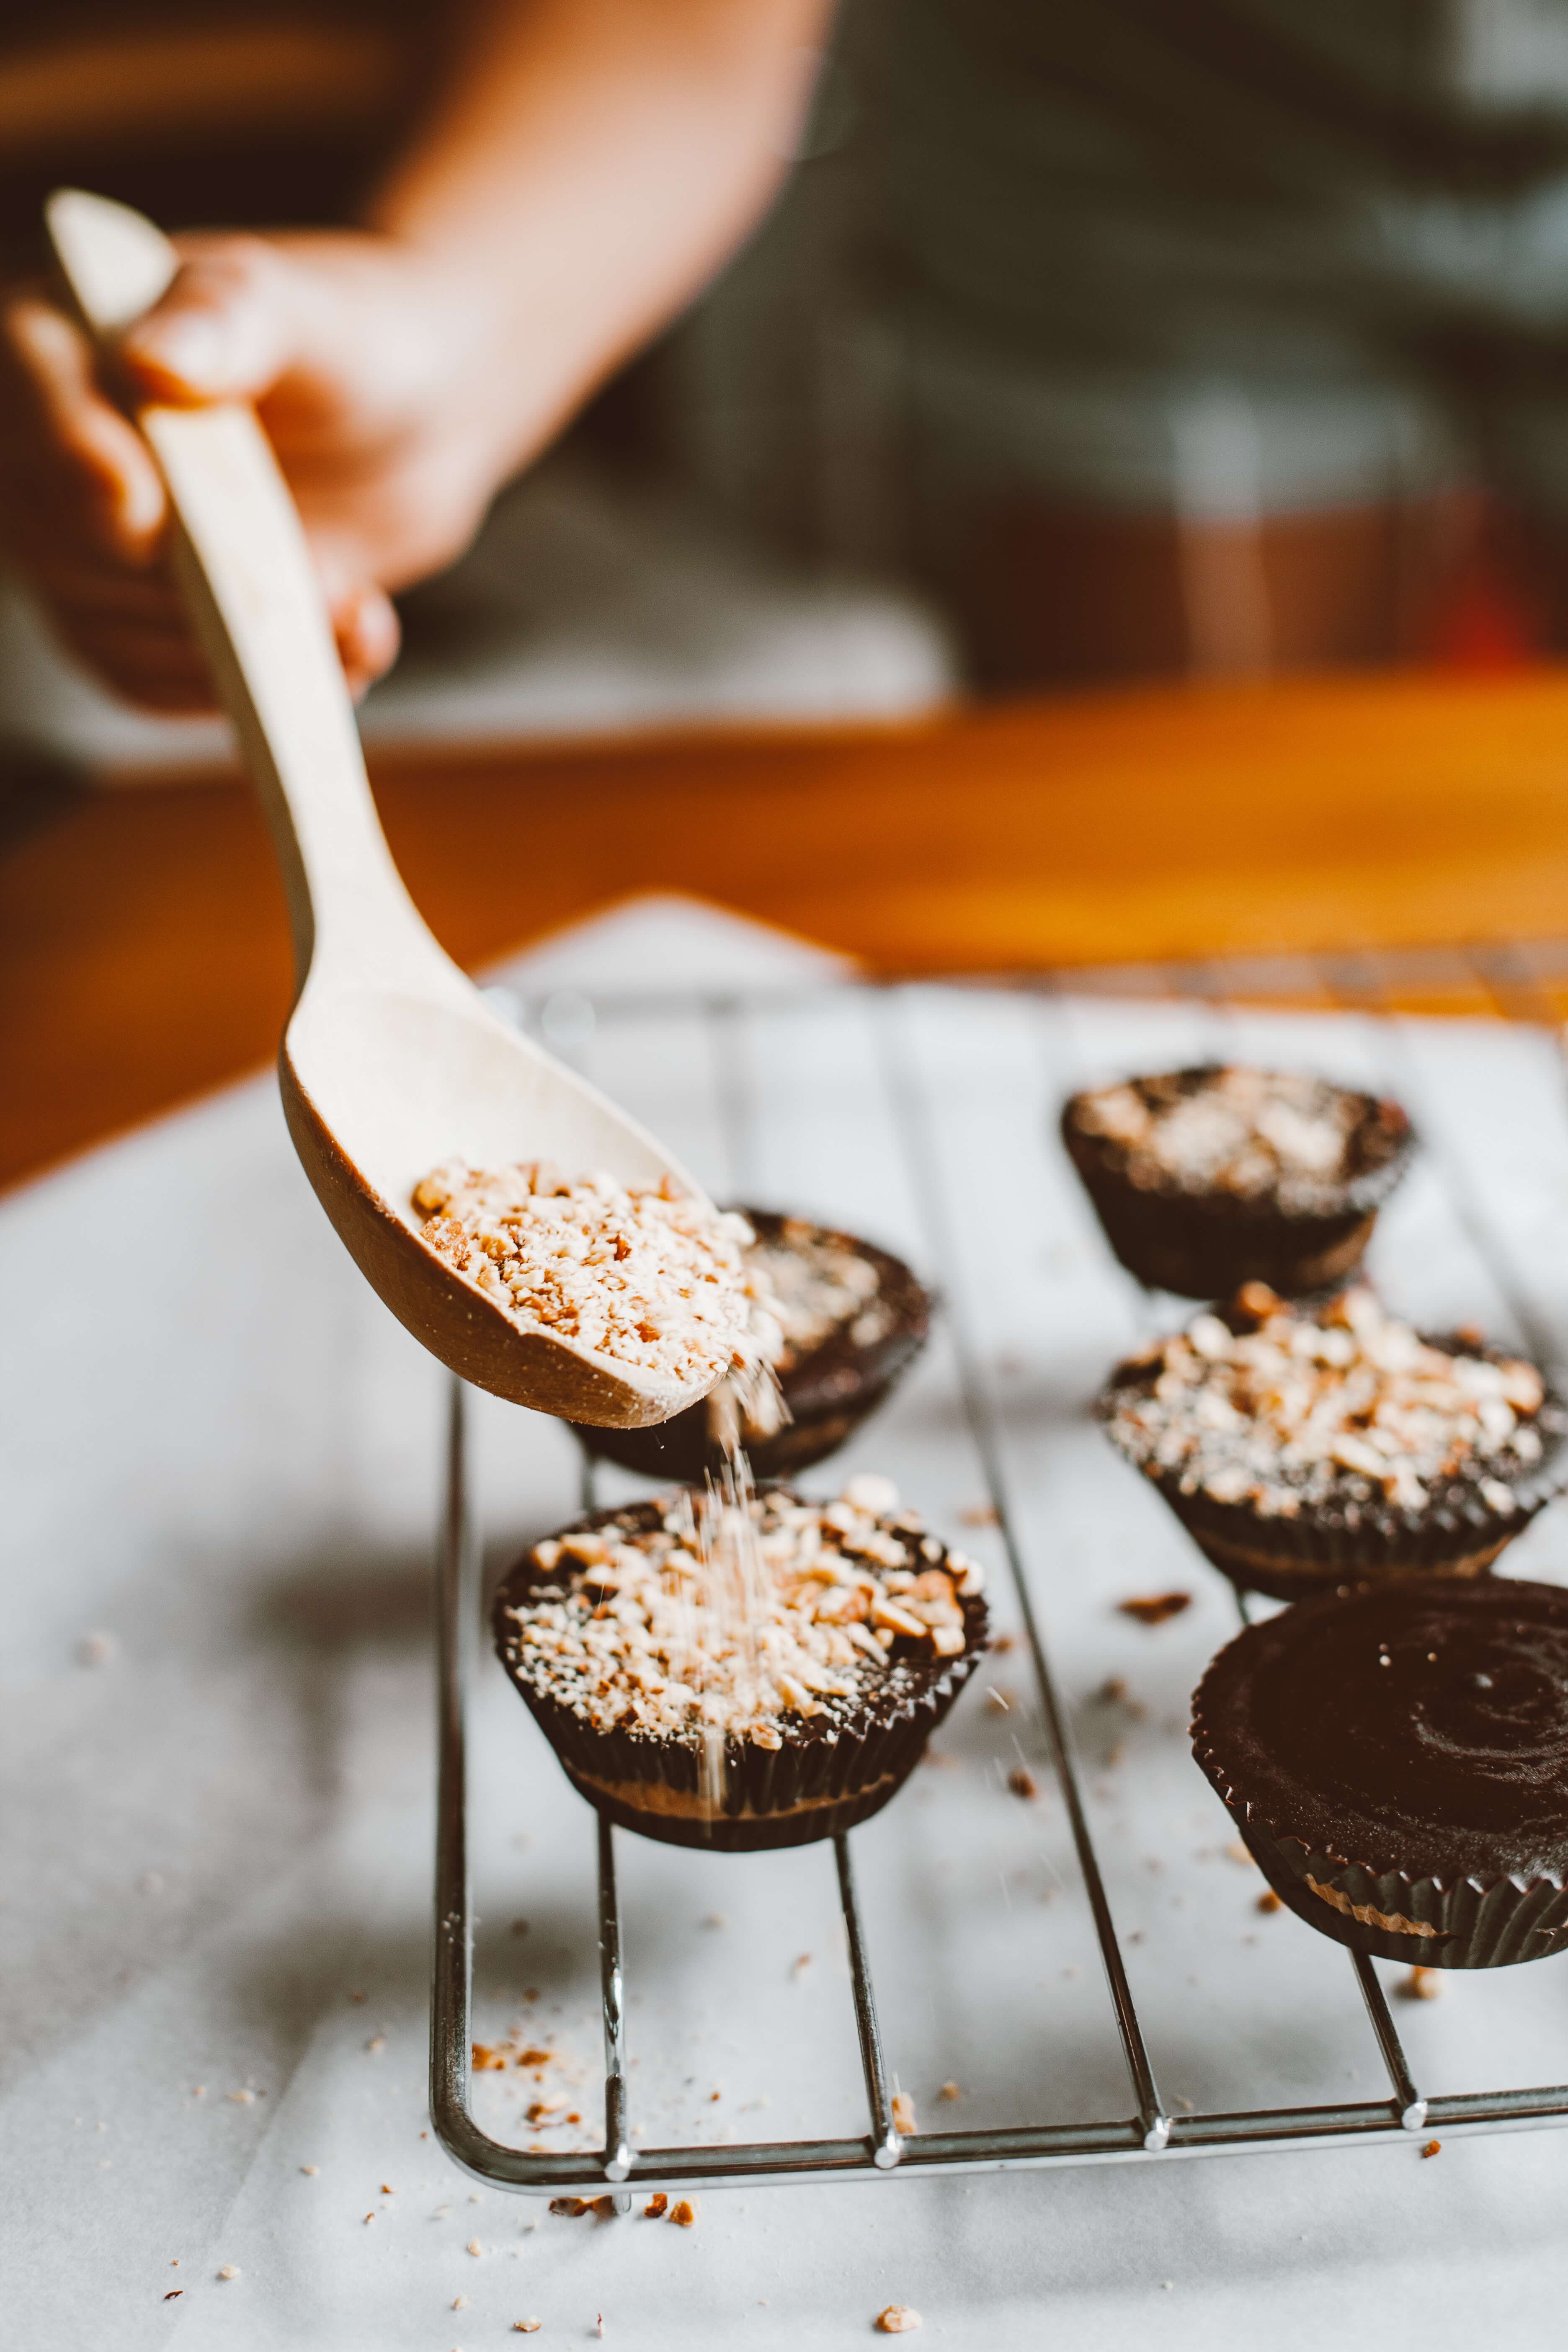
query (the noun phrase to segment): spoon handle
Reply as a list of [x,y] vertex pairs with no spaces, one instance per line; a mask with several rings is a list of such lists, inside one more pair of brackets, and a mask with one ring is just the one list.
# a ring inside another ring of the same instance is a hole
[[[230,402],[195,409],[139,403],[134,418],[155,455],[177,521],[173,557],[195,629],[263,803],[279,857],[294,938],[300,987],[314,961],[342,956],[365,978],[408,969],[410,955],[447,962],[407,896],[381,830],[331,629],[296,508],[265,435],[249,405]],[[45,215],[54,253],[88,330],[110,354],[119,335],[164,292],[178,265],[174,247],[150,221],[125,205],[68,188],[48,197]]]

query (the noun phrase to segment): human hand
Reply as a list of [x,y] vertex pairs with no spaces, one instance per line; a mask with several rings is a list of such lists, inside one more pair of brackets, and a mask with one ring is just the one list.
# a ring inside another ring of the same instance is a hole
[[0,306],[0,535],[68,647],[127,699],[168,712],[211,709],[216,697],[166,562],[168,502],[150,451],[122,411],[124,401],[195,404],[229,398],[254,401],[299,505],[351,689],[360,693],[395,660],[399,627],[386,592],[446,566],[467,546],[503,470],[482,307],[389,236],[345,234],[189,236],[177,240],[183,266],[164,298],[128,331],[107,367],[76,323],[41,288],[18,289]]

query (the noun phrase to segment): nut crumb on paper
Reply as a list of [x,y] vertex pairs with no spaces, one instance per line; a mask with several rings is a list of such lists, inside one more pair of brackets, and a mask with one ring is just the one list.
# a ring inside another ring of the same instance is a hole
[[218,2279],[226,2282],[230,2282],[242,2276],[238,2266],[231,2263],[226,2263],[219,2268],[216,2273]]
[[668,2198],[664,2192],[657,2192],[650,2197],[643,2210],[644,2218],[662,2218],[667,2212],[668,2206]]
[[377,2033],[367,2040],[364,2045],[365,2050],[370,2053],[378,2054],[386,2049],[386,2036],[382,2033]]
[[476,2239],[468,2241],[466,2250],[470,2256],[477,2258],[482,2256],[483,2249],[480,2242]]
[[1255,1907],[1259,1913],[1268,1914],[1276,1913],[1283,1908],[1282,1898],[1271,1888],[1266,1890],[1256,1898]]
[[1128,1598],[1116,1604],[1119,1612],[1147,1627],[1155,1626],[1184,1612],[1191,1604],[1193,1595],[1184,1591],[1171,1591],[1161,1594]]
[[528,2317],[512,2323],[512,2331],[526,2334],[539,2332],[542,2326],[542,2321],[537,2317]]
[[914,2331],[922,2327],[923,2322],[921,2314],[910,2306],[890,2304],[879,2314],[875,2325],[879,2331],[889,2335]]
[[937,2096],[943,2102],[957,2102],[963,2095],[961,2087],[956,2081],[950,2080],[942,2084]]
[[1436,2139],[1431,2139],[1424,2144],[1420,2152],[1424,2158],[1435,2157],[1441,2152],[1441,2142]]
[[1023,1801],[1031,1801],[1037,1800],[1040,1793],[1039,1785],[1033,1772],[1026,1766],[1019,1765],[1008,1772],[1006,1784],[1009,1790]]
[[1398,1990],[1403,1998],[1429,2001],[1440,1998],[1444,1989],[1440,1974],[1435,1969],[1414,1966],[1400,1982]]
[[670,2210],[668,2218],[671,2222],[682,2228],[691,2228],[697,2220],[697,2208],[691,2200],[682,2199],[676,2202]]
[[592,2200],[592,2211],[601,2220],[616,2219],[616,2210],[614,2194],[605,2193]]
[[550,2213],[569,2218],[580,2218],[590,2210],[588,2200],[575,2196],[563,2196],[552,2199],[549,2208]]
[[310,2177],[315,2177],[319,2176],[321,2168],[319,2165],[312,2163],[304,2163],[299,2168],[301,2174]]

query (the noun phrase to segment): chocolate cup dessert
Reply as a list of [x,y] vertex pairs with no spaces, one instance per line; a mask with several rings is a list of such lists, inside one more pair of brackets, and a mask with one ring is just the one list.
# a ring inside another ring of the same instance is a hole
[[[1346,1291],[1310,1316],[1289,1308],[1260,1286],[1247,1286],[1228,1309],[1212,1309],[1113,1372],[1096,1406],[1113,1444],[1152,1483],[1205,1557],[1239,1588],[1290,1601],[1350,1582],[1433,1575],[1479,1577],[1568,1481],[1568,1406],[1534,1364],[1466,1335],[1424,1336],[1385,1316],[1366,1289]],[[1427,1453],[1376,1452],[1387,1428],[1428,1432]],[[1281,1384],[1294,1379],[1302,1391],[1299,1425],[1292,1429]],[[1313,1428],[1309,1414],[1328,1411],[1335,1378],[1347,1410]],[[1340,1361],[1321,1363],[1302,1355],[1302,1334]],[[1379,1356],[1404,1370],[1377,1369]]]
[[1426,1578],[1322,1596],[1246,1630],[1215,1658],[1194,1696],[1194,1752],[1277,1893],[1298,1916],[1332,1939],[1374,1957],[1428,1967],[1464,1969],[1510,1965],[1550,1956],[1568,1944],[1568,1590],[1505,1578],[1468,1583]]
[[[931,1298],[903,1260],[863,1239],[795,1217],[744,1207],[740,1213],[752,1224],[764,1271],[773,1268],[784,1328],[783,1351],[773,1364],[786,1417],[766,1433],[743,1423],[738,1433],[755,1475],[770,1479],[800,1472],[831,1454],[883,1401],[927,1340]],[[726,1456],[722,1422],[706,1398],[662,1423],[633,1430],[572,1424],[587,1453],[654,1478],[694,1483],[720,1470]]]
[[[585,1518],[523,1555],[497,1591],[492,1620],[498,1654],[579,1793],[616,1824],[666,1843],[734,1853],[797,1845],[838,1834],[880,1811],[908,1777],[985,1650],[988,1622],[979,1566],[926,1534],[914,1513],[862,1507],[894,1500],[887,1481],[856,1478],[837,1505],[805,1504],[786,1487],[772,1486],[748,1505],[760,1548],[744,1577],[752,1591],[751,1628],[681,1594],[704,1591],[694,1537],[695,1515],[715,1506],[687,1488]],[[716,1622],[742,1674],[762,1677],[738,1697],[714,1648],[711,1681],[693,1688],[694,1649]],[[831,1646],[835,1660],[802,1665],[800,1608],[818,1653]],[[746,1643],[761,1645],[763,1666],[745,1663]],[[653,1652],[632,1634],[649,1628]]]
[[1360,1265],[1380,1208],[1404,1175],[1415,1143],[1409,1120],[1400,1105],[1305,1075],[1205,1064],[1074,1095],[1063,1107],[1061,1136],[1117,1258],[1142,1284],[1199,1298],[1223,1297],[1254,1278],[1289,1297],[1322,1290],[1343,1280]]

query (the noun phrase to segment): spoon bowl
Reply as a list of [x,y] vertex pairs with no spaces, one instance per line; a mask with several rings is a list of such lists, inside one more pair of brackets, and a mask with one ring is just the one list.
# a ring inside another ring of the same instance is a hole
[[[403,1325],[457,1374],[510,1401],[593,1425],[637,1427],[662,1421],[700,1398],[712,1381],[682,1381],[619,1360],[513,1318],[422,1240],[412,1192],[426,1174],[456,1157],[480,1170],[547,1160],[569,1178],[602,1169],[625,1185],[658,1186],[700,1199],[700,1191],[654,1139],[582,1079],[501,1020],[435,940],[406,894],[380,827],[331,629],[296,509],[254,413],[237,404],[187,410],[143,403],[133,413],[163,474],[177,525],[173,555],[192,617],[268,817],[284,878],[295,942],[298,993],[279,1055],[280,1090],[289,1130],[306,1174],[351,1256]],[[48,200],[46,217],[55,253],[81,320],[111,359],[117,337],[163,294],[178,264],[170,242],[137,212],[77,190],[60,190]]]

